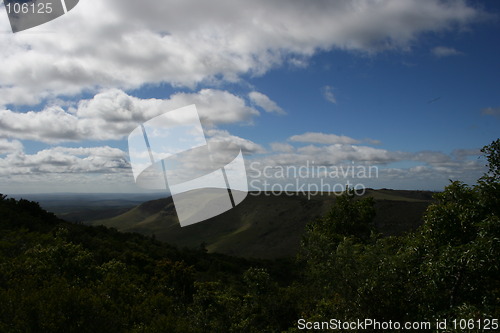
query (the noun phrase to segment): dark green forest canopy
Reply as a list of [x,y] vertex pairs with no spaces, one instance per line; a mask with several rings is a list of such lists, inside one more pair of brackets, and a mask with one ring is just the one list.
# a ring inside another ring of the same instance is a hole
[[300,318],[309,321],[327,321],[333,318],[345,321],[369,318],[385,321],[434,321],[438,319],[465,319],[483,320],[500,318],[500,139],[482,149],[488,164],[488,171],[474,187],[455,181],[435,196],[436,202],[427,209],[422,227],[401,236],[382,237],[374,227],[374,201],[370,198],[360,198],[348,193],[335,202],[328,214],[308,223],[302,241],[299,255],[293,260],[266,261],[245,259],[207,253],[203,250],[182,250],[138,234],[120,233],[113,229],[67,223],[40,208],[37,203],[0,196],[0,332],[295,332]]

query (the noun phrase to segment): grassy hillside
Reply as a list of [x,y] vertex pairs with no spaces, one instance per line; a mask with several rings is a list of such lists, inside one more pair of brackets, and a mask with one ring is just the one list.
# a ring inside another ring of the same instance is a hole
[[[203,222],[181,228],[176,215],[175,208],[171,198],[149,201],[137,206],[123,214],[107,219],[97,220],[92,224],[113,227],[121,231],[136,232],[156,237],[156,239],[183,247],[198,248],[203,244],[209,252],[215,252],[245,257],[276,258],[296,255],[305,226],[308,222],[326,214],[335,201],[336,196],[332,194],[322,194],[309,197],[301,193],[293,196],[276,196],[269,193],[250,193],[244,201],[234,209]],[[416,191],[399,191],[382,189],[384,190],[368,190],[366,196],[374,197],[377,214],[374,222],[379,232],[388,235],[397,235],[420,226],[423,212],[432,201],[432,192]]]

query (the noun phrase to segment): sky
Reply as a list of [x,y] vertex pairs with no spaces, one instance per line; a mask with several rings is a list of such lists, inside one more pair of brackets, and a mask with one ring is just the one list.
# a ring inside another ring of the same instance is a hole
[[[127,141],[128,135],[141,124],[168,111],[195,104],[200,115],[207,140],[236,143],[243,153],[250,189],[277,189],[291,183],[298,189],[303,185],[345,184],[347,180],[366,187],[440,191],[453,179],[471,184],[487,170],[479,149],[500,137],[500,7],[499,1],[423,0],[335,0],[177,1],[81,0],[75,8],[55,20],[22,32],[12,33],[4,6],[0,10],[0,193],[107,192],[144,192],[134,181]],[[378,172],[362,175],[371,167]]]

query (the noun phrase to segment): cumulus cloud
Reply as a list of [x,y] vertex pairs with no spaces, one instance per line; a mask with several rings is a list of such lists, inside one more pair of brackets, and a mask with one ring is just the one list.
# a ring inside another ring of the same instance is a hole
[[482,154],[480,150],[481,149],[457,149],[453,151],[452,154],[457,160],[463,160],[469,158],[467,157],[472,157],[481,156]]
[[363,145],[364,142],[373,143],[379,141],[368,139],[361,141],[349,137],[315,132],[309,132],[304,134],[291,136],[288,141],[304,143],[308,145],[295,147],[287,143],[275,142],[271,144],[271,153],[262,158],[270,165],[302,165],[308,161],[313,162],[317,165],[335,165],[345,163],[354,163],[384,165],[399,162],[421,163],[427,169],[444,171],[447,170],[463,170],[469,168],[476,171],[483,166],[475,157],[482,155],[479,149],[457,149],[448,154],[438,151],[421,151],[413,152],[395,151]]
[[446,165],[452,162],[452,160],[450,156],[441,152],[431,151],[420,151],[422,152],[417,152],[412,154],[411,157],[412,160],[423,162],[434,165],[439,165],[441,166]]
[[43,141],[48,142],[55,142],[61,140],[77,140],[80,136],[78,130],[78,118],[75,116],[66,112],[61,107],[49,107],[39,112],[35,112],[31,111],[26,113],[15,112],[10,110],[0,110],[0,137],[7,137],[14,136],[19,139]]
[[208,144],[218,148],[214,150],[221,151],[228,149],[241,148],[242,152],[246,154],[261,154],[266,153],[266,150],[260,145],[251,141],[231,134],[225,130],[214,129],[206,131]]
[[[248,166],[250,185],[255,190],[272,189],[276,183],[276,188],[282,188],[286,185],[289,190],[299,190],[302,183],[307,187],[312,184],[314,190],[321,189],[328,191],[331,185],[339,185],[342,190],[348,180],[352,185],[360,184],[366,187],[380,188],[384,187],[404,189],[440,190],[449,183],[449,179],[460,179],[471,185],[486,171],[484,165],[476,159],[464,159],[463,156],[474,156],[477,150],[458,150],[449,155],[434,151],[412,152],[393,151],[365,146],[344,144],[324,145],[310,145],[287,151],[277,151],[267,156],[250,159]],[[300,173],[297,179],[296,172]]]
[[462,55],[463,53],[453,48],[441,46],[437,46],[439,47],[434,47],[431,51],[431,53],[435,56],[439,58],[453,56]]
[[250,93],[249,92],[249,97],[252,102],[263,109],[267,112],[274,112],[280,114],[285,114],[284,110],[280,107],[273,101],[267,96],[259,92],[254,91]]
[[299,148],[297,152],[310,156],[317,156],[321,162],[327,165],[330,164],[336,164],[349,161],[372,164],[385,164],[391,162],[397,161],[401,159],[401,153],[365,146],[338,144],[326,146],[317,146],[311,145]]
[[307,133],[292,136],[287,140],[294,142],[310,143],[323,144],[358,144],[363,143],[373,145],[378,145],[382,143],[378,140],[368,138],[361,140],[357,140],[347,136],[342,135],[328,134],[323,133],[319,132],[305,132]]
[[[458,179],[462,176],[465,176],[463,180],[465,181],[471,179],[471,175],[477,175],[471,180],[474,181],[484,172],[484,164],[479,161],[477,157],[481,155],[480,149],[457,149],[448,154],[436,151],[423,151],[412,153],[407,153],[404,159],[422,163],[425,163],[425,170],[430,172],[434,171],[440,174],[448,174],[448,179]],[[468,157],[476,157],[474,158],[468,159]],[[420,170],[412,170],[416,172]]]
[[276,152],[280,152],[289,153],[293,152],[295,149],[291,144],[275,142],[270,144],[272,151]]
[[0,158],[0,175],[22,175],[45,174],[55,173],[60,174],[71,173],[108,173],[125,172],[129,173],[130,168],[127,159],[127,154],[119,149],[105,146],[104,147],[78,148],[57,147],[41,150],[34,154],[29,154],[19,151],[8,154],[4,158]]
[[17,140],[12,140],[0,139],[0,155],[4,154],[23,150],[23,146],[21,142]]
[[[147,83],[165,82],[175,86],[195,87],[199,83],[221,81],[237,82],[243,74],[260,75],[287,62],[304,64],[316,51],[336,48],[350,51],[371,52],[408,47],[421,33],[442,31],[458,25],[467,25],[481,18],[482,13],[464,1],[414,0],[354,1],[272,1],[258,0],[249,2],[221,0],[203,2],[192,0],[180,1],[155,1],[85,0],[69,13],[58,19],[32,29],[29,33],[0,35],[2,65],[0,69],[0,105],[15,104],[31,104],[56,96],[73,96],[85,91],[114,87],[126,90],[140,87]],[[0,25],[4,31],[10,30],[5,9],[0,8]]]
[[311,143],[326,144],[357,144],[361,141],[345,136],[340,136],[333,134],[328,134],[316,132],[308,132],[303,134],[293,136],[289,138],[290,141],[295,142]]
[[396,152],[364,146],[341,144],[334,144],[332,145],[309,145],[298,148],[294,150],[282,150],[266,156],[259,160],[264,165],[304,165],[308,163],[313,163],[320,165],[330,166],[345,163],[380,164],[385,164],[397,161],[403,159],[404,153],[400,152]]
[[184,151],[179,154],[168,156],[165,164],[167,172],[167,177],[172,174],[176,184],[197,178],[203,175],[207,175],[220,168],[226,167],[237,158],[241,151],[244,155],[253,155],[266,153],[266,150],[261,146],[253,142],[231,134],[224,130],[213,129],[206,132],[207,145],[203,145],[193,149]]
[[[44,149],[32,154],[25,153],[22,149],[22,144],[18,141],[9,141],[1,139],[0,144],[0,152],[4,152],[0,157],[0,184],[5,183],[6,187],[18,192],[22,189],[38,192],[42,186],[54,192],[56,186],[57,190],[64,191],[86,190],[90,192],[116,190],[122,188],[132,191],[136,191],[130,163],[128,159],[128,153],[120,149],[107,146],[97,147],[64,147],[60,146]],[[207,142],[215,160],[211,162],[224,161],[224,165],[233,160],[240,150],[246,154],[259,154],[266,153],[265,149],[254,142],[232,135],[228,131],[209,129],[207,135]],[[200,165],[199,156],[195,153],[186,165],[188,170],[203,170],[206,166]]]
[[[32,140],[54,143],[85,140],[121,140],[140,123],[166,111],[195,103],[213,142],[237,141],[247,154],[262,154],[266,151],[259,145],[216,130],[218,124],[249,123],[260,113],[246,104],[244,99],[223,90],[203,89],[195,93],[177,93],[166,99],[141,99],[128,95],[125,91],[162,83],[195,89],[201,85],[215,85],[224,82],[237,82],[247,76],[259,76],[278,66],[307,66],[311,56],[323,50],[337,49],[365,53],[407,48],[423,33],[444,31],[478,21],[485,14],[464,0],[396,0],[312,1],[305,0],[249,1],[152,1],[85,0],[68,14],[25,33],[0,35],[2,65],[0,71],[0,173],[18,185],[34,181],[45,181],[49,184],[74,184],[98,180],[104,184],[118,184],[121,176],[131,177],[123,151],[98,148],[49,148],[34,154],[25,154],[19,141],[6,139]],[[297,163],[306,159],[315,159],[329,164],[344,160],[380,163],[413,159],[406,154],[359,145],[370,141],[320,133],[306,133],[289,140],[311,145],[296,149],[287,143],[270,145],[275,153],[266,157],[274,163]],[[267,112],[279,113],[284,111],[265,95],[255,92],[248,99]],[[440,156],[427,153],[420,156],[427,167],[452,168],[456,165]],[[7,109],[6,105],[36,104],[41,102],[46,105],[41,111],[19,112]],[[73,105],[47,104],[50,100],[73,100],[80,97],[81,93],[96,95]],[[10,31],[5,9],[0,7],[0,29]],[[88,176],[101,172],[113,178],[113,182]]]
[[[251,180],[259,178],[265,170],[280,170],[284,167],[294,170],[301,168],[308,170],[316,168],[325,171],[359,167],[364,170],[374,167],[378,169],[376,179],[365,179],[361,182],[368,187],[389,187],[415,189],[415,182],[421,185],[421,189],[431,190],[440,189],[447,184],[449,179],[461,179],[470,183],[475,182],[485,170],[484,165],[476,158],[471,158],[480,155],[479,149],[457,149],[449,154],[438,151],[426,151],[410,152],[390,150],[363,145],[364,142],[376,143],[376,140],[356,140],[349,137],[312,132],[293,136],[287,140],[308,145],[295,147],[287,143],[277,142],[271,144],[272,151],[268,154],[263,156],[252,157],[249,166]],[[296,184],[294,179],[280,176],[278,172],[278,179],[268,179],[270,185],[274,182]],[[301,183],[310,183],[319,182],[319,177],[313,179],[301,179]],[[328,182],[333,179],[323,179]],[[259,184],[259,180],[253,184]]]
[[333,92],[333,87],[327,85],[322,88],[322,92],[325,99],[329,102],[335,104],[337,104],[337,101],[335,96]]
[[379,178],[368,184],[374,187],[386,187],[413,190],[417,189],[424,190],[436,190],[441,191],[443,187],[449,185],[449,180],[461,180],[468,184],[472,184],[476,182],[479,177],[486,171],[484,166],[476,161],[466,161],[468,162],[446,167],[439,167],[423,164],[408,168],[379,168]]
[[136,127],[143,122],[166,112],[191,104],[196,104],[201,119],[205,126],[213,127],[220,124],[239,123],[250,123],[252,118],[259,115],[258,111],[246,105],[244,99],[225,91],[208,89],[204,89],[196,93],[178,93],[173,95],[168,99],[141,99],[127,94],[121,90],[111,88],[96,95],[92,99],[80,101],[76,107],[71,107],[66,110],[59,107],[48,107],[41,111],[37,112],[32,111],[24,113],[7,110],[0,110],[0,138],[13,136],[19,139],[34,140],[51,143],[68,141],[91,140],[116,140],[124,138]]

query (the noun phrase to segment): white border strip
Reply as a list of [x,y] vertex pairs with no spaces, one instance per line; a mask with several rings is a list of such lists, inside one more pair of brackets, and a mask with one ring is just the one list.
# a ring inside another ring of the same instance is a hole
[[61,0],[61,3],[65,14],[67,13],[67,9],[66,5],[65,0]]

